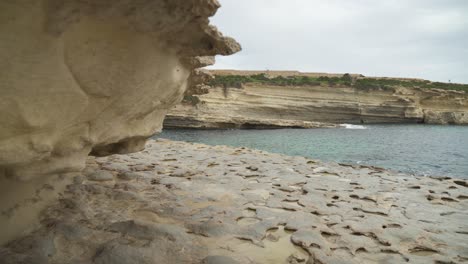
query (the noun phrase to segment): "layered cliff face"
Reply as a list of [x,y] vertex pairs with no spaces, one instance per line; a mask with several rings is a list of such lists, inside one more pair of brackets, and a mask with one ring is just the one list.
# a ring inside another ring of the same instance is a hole
[[141,150],[144,146],[146,139],[161,129],[162,122],[167,110],[179,102],[188,85],[196,86],[195,69],[214,62],[210,56],[218,54],[227,55],[238,51],[241,47],[233,39],[225,37],[209,24],[208,18],[214,14],[219,6],[217,0],[157,0],[147,1],[117,0],[82,1],[40,0],[0,1],[0,29],[2,36],[0,47],[0,146],[1,217],[0,221],[2,242],[18,232],[13,230],[25,228],[16,219],[34,219],[30,206],[49,201],[60,188],[55,184],[66,180],[60,175],[81,170],[89,153],[100,156]]
[[[425,123],[448,124],[468,124],[468,95],[463,91],[435,89],[401,87],[397,86],[383,89],[363,89],[358,87],[337,84],[332,87],[318,83],[309,85],[274,85],[262,83],[243,83],[236,88],[230,87],[212,87],[208,93],[197,97],[196,101],[182,103],[172,109],[166,118],[165,123],[168,127],[178,127],[209,128],[256,127],[247,125],[254,120],[256,124],[261,124],[263,119],[267,122],[285,123],[292,122],[363,123]],[[227,74],[227,71],[212,71],[213,74]],[[283,72],[275,75],[288,74],[293,74],[293,72]],[[240,72],[246,76],[250,72]],[[239,74],[234,71],[229,74]]]

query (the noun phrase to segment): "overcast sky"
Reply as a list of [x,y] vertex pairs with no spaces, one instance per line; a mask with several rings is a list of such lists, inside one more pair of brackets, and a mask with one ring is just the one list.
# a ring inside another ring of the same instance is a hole
[[416,77],[437,81],[447,81],[468,83],[468,0],[219,0],[222,5],[217,14],[210,20],[226,35],[232,36],[241,43],[243,49],[240,53],[227,57],[218,56],[216,65],[210,68],[229,69],[292,70],[339,73],[359,73],[369,76]]

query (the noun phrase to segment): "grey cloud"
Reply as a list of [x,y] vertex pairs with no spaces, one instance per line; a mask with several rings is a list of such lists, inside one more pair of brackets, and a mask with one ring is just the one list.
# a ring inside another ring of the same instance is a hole
[[211,21],[226,34],[235,37],[243,46],[243,52],[229,57],[218,57],[214,68],[257,69],[285,69],[321,72],[350,72],[373,76],[418,77],[438,81],[451,81],[468,83],[468,1],[448,0],[388,0],[382,1],[366,0],[220,0],[222,7]]

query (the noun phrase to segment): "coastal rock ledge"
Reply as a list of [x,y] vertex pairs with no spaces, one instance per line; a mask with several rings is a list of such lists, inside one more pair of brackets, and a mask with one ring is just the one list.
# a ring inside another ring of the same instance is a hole
[[166,111],[179,102],[188,86],[196,86],[197,69],[214,62],[212,55],[228,55],[240,50],[240,45],[232,39],[224,36],[209,24],[209,17],[215,14],[220,5],[216,0],[155,0],[145,1],[123,0],[37,0],[19,0],[15,1],[0,1],[0,30],[2,37],[0,44],[0,157],[0,244],[26,228],[27,219],[35,219],[33,207],[52,199],[68,177],[63,177],[65,173],[78,172],[84,168],[86,158],[90,154],[101,156],[117,153],[129,153],[143,149],[146,139],[160,130]]
[[0,248],[1,264],[26,263],[116,264],[197,263],[233,264],[256,263],[305,263],[467,263],[468,256],[468,182],[462,179],[415,177],[368,166],[353,166],[334,163],[326,163],[301,157],[294,157],[243,148],[236,148],[160,140],[149,142],[144,152],[88,159],[86,169],[76,177],[60,200],[42,212],[40,217],[41,225],[35,231]]

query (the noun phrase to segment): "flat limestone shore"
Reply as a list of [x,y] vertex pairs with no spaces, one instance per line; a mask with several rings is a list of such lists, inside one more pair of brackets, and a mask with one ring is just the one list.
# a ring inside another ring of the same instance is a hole
[[95,263],[102,264],[157,263],[345,263],[468,263],[468,183],[464,180],[444,178],[414,177],[373,167],[342,165],[248,149],[159,140],[149,142],[145,151],[128,155],[115,155],[104,158],[89,158],[84,172],[76,177],[61,199],[42,213],[41,226],[34,232],[0,248],[0,263],[69,263],[74,264]]

